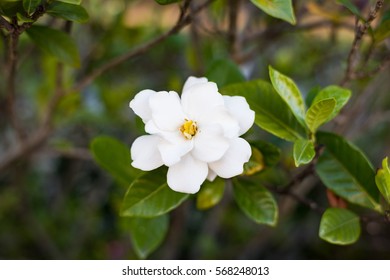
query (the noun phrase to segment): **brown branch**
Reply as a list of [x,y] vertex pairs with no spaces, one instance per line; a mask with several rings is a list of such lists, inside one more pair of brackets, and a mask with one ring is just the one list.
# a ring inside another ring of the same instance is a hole
[[18,33],[10,33],[8,40],[8,55],[7,78],[7,85],[6,89],[7,93],[7,103],[8,117],[11,125],[14,129],[18,135],[19,139],[23,139],[25,137],[22,126],[18,117],[14,110],[15,110],[16,88],[16,80],[17,76],[16,71],[18,60],[18,55],[17,51],[18,47],[19,35]]
[[[79,81],[69,92],[80,91],[87,86],[98,77],[109,70],[128,60],[143,54],[164,41],[171,36],[176,34],[189,24],[191,23],[193,16],[201,11],[215,0],[207,0],[196,8],[192,10],[191,14],[186,14],[188,9],[188,5],[184,5],[182,9],[178,20],[174,26],[171,29],[157,37],[146,43],[126,53],[114,58],[98,68],[97,68],[88,75]],[[190,1],[186,1],[186,3]]]
[[9,23],[6,19],[1,16],[0,17],[0,28],[4,27],[7,31],[12,32],[14,29],[13,25]]
[[352,79],[362,79],[372,77],[384,70],[388,67],[390,66],[390,55],[384,59],[380,65],[379,65],[374,69],[368,72],[359,72],[355,73],[352,75]]
[[375,5],[375,7],[371,10],[367,20],[363,24],[359,24],[359,20],[357,17],[355,27],[356,25],[354,38],[347,60],[347,66],[344,77],[340,83],[341,86],[343,86],[353,79],[354,69],[356,62],[356,56],[364,35],[366,34],[371,24],[376,17],[379,11],[383,6],[385,0],[378,0]]
[[234,58],[239,49],[238,45],[237,36],[237,21],[239,9],[240,1],[238,0],[229,0],[229,19],[228,36],[228,40],[230,53],[233,58]]
[[[50,135],[51,129],[52,117],[60,99],[65,95],[75,91],[80,91],[84,88],[100,75],[127,60],[143,54],[162,42],[172,35],[176,34],[186,26],[191,23],[193,15],[197,14],[209,5],[216,0],[208,0],[194,9],[191,14],[187,14],[188,5],[185,4],[182,9],[177,23],[168,31],[146,43],[124,54],[109,61],[91,73],[69,90],[64,91],[64,89],[58,83],[58,79],[55,93],[49,103],[46,110],[42,123],[35,133],[18,145],[16,148],[12,149],[1,158],[0,163],[0,171],[5,169],[19,160],[24,157],[28,157],[33,152],[41,147]],[[62,71],[58,65],[57,72],[59,73]],[[192,0],[188,0],[184,3],[188,3]]]

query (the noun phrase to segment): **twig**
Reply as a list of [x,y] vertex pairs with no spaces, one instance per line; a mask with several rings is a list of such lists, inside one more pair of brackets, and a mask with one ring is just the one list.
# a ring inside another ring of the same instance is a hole
[[181,10],[179,18],[177,22],[171,29],[157,37],[146,43],[126,53],[114,58],[98,68],[93,71],[88,75],[79,81],[69,92],[80,91],[87,86],[98,77],[107,71],[128,60],[138,56],[145,53],[155,46],[166,40],[169,37],[176,34],[180,31],[192,21],[192,16],[198,13],[213,2],[214,0],[208,0],[196,8],[189,15],[185,15],[189,7],[184,6]]
[[165,40],[169,37],[177,33],[190,23],[191,23],[193,15],[198,13],[216,0],[207,0],[196,8],[190,15],[186,14],[187,10],[183,8],[178,20],[176,24],[168,31],[146,43],[124,54],[109,61],[91,73],[69,90],[64,91],[62,88],[60,91],[58,85],[54,95],[48,106],[44,115],[43,121],[37,131],[31,135],[28,139],[24,141],[15,148],[7,152],[0,160],[0,171],[13,164],[21,158],[29,156],[32,152],[41,147],[50,135],[51,129],[52,116],[61,97],[75,91],[80,91],[92,82],[92,81],[105,72],[122,63],[129,59],[136,57],[148,51]]
[[368,72],[358,72],[352,75],[352,78],[355,79],[362,79],[374,76],[380,72],[386,69],[390,64],[390,55],[384,59],[380,65],[379,65],[374,69]]
[[4,27],[6,30],[10,32],[13,31],[14,27],[5,19],[1,16],[0,17],[0,28]]
[[240,3],[240,1],[238,0],[229,0],[229,19],[228,36],[228,40],[231,57],[232,55],[233,59],[238,51],[237,30],[237,21]]
[[18,33],[10,33],[10,36],[8,38],[8,56],[7,79],[7,103],[8,115],[10,122],[12,126],[15,130],[20,140],[24,138],[24,133],[20,122],[17,116],[14,111],[15,106],[16,92],[16,69],[18,61],[18,56],[17,51],[18,47],[19,35]]
[[357,52],[360,46],[363,37],[366,33],[370,27],[372,21],[376,18],[379,11],[383,6],[385,0],[378,0],[375,5],[375,7],[371,10],[368,18],[364,24],[362,25],[359,24],[359,20],[357,17],[355,27],[356,25],[354,40],[348,56],[347,62],[347,66],[343,80],[340,83],[341,86],[343,86],[349,82],[353,77],[354,67],[355,65]]

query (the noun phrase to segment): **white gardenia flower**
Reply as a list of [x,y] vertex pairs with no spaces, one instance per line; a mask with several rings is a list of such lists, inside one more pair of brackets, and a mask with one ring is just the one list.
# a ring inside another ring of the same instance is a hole
[[134,142],[131,148],[132,166],[145,171],[149,171],[164,165],[168,166],[167,182],[170,188],[176,191],[186,193],[197,193],[206,178],[212,181],[217,175],[223,178],[229,178],[242,174],[244,163],[248,162],[251,155],[251,148],[247,141],[239,137],[247,131],[253,124],[255,115],[244,98],[239,96],[222,96],[218,91],[217,85],[204,78],[189,77],[184,85],[181,97],[174,91],[164,91],[156,92],[152,90],[144,90],[138,93],[130,103],[130,108],[145,122],[145,130],[149,135],[140,136]]

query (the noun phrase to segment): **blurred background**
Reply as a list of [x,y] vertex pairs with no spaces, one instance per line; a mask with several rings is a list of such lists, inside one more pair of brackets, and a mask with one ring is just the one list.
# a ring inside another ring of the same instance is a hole
[[[192,23],[177,34],[169,37],[144,53],[106,71],[81,90],[62,97],[52,117],[53,128],[44,143],[30,150],[11,164],[0,167],[0,259],[136,259],[126,219],[119,216],[119,208],[127,187],[116,181],[95,163],[89,151],[91,141],[100,134],[118,138],[130,147],[133,140],[143,133],[142,126],[128,107],[129,101],[142,89],[180,91],[188,75],[205,76],[217,60],[228,60],[237,65],[247,79],[268,79],[268,65],[293,78],[305,96],[314,87],[342,83],[349,54],[355,34],[355,17],[349,10],[333,1],[293,1],[297,22],[295,26],[267,15],[247,0],[217,0],[192,17]],[[320,215],[286,197],[277,197],[280,210],[279,224],[274,228],[255,224],[239,210],[228,189],[221,203],[207,211],[198,211],[192,198],[170,214],[170,230],[161,247],[151,255],[153,259],[388,259],[390,255],[390,226],[380,222],[363,222],[362,236],[356,244],[343,247],[329,244],[318,237]],[[69,88],[83,77],[108,61],[162,34],[174,26],[180,14],[180,4],[162,6],[151,0],[85,0],[81,3],[89,13],[90,20],[83,24],[72,24],[71,35],[76,41],[81,56],[81,66],[75,69],[64,67],[64,87]],[[364,151],[375,166],[379,167],[382,159],[390,154],[390,73],[389,69],[390,40],[385,38],[375,43],[368,34],[357,54],[356,73],[370,73],[352,78],[343,85],[353,91],[353,97],[342,115],[327,127],[352,141]],[[27,137],[34,132],[43,116],[56,86],[55,77],[57,62],[53,57],[40,51],[23,33],[19,41],[15,108]],[[6,40],[0,40],[0,60],[2,71],[0,78],[0,145],[0,161],[19,143],[6,115]],[[267,171],[262,175],[276,185],[285,185],[296,171],[292,158],[292,145],[256,128],[247,137],[260,137],[282,148],[282,159],[276,168]],[[313,175],[298,186],[296,191],[327,207],[325,188]],[[390,4],[386,2],[371,26],[375,27],[389,18]],[[376,1],[360,1],[352,1],[366,17]],[[55,27],[63,25],[63,21],[43,16],[37,23]],[[189,8],[194,10],[205,1],[192,0]]]

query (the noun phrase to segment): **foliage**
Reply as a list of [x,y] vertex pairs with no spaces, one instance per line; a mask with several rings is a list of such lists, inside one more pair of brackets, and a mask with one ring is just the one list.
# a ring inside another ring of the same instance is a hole
[[[132,258],[208,258],[383,258],[381,252],[370,246],[373,239],[384,244],[389,240],[390,173],[388,159],[390,137],[388,115],[390,85],[388,79],[390,5],[380,0],[370,4],[347,0],[330,2],[278,0],[224,1],[152,0],[148,1],[0,0],[0,62],[5,71],[0,77],[0,216],[2,220],[0,239],[0,257],[5,258]],[[135,138],[144,133],[142,121],[131,113],[128,103],[137,92],[145,88],[152,89],[168,88],[179,92],[183,81],[190,75],[204,76],[217,84],[222,95],[243,96],[255,114],[255,126],[242,136],[251,144],[252,156],[244,167],[244,172],[235,178],[206,181],[196,195],[174,192],[167,186],[165,166],[149,173],[131,167],[130,145]],[[350,250],[336,249],[328,244],[351,245]],[[170,15],[171,11],[179,14],[175,19],[156,15]]]

